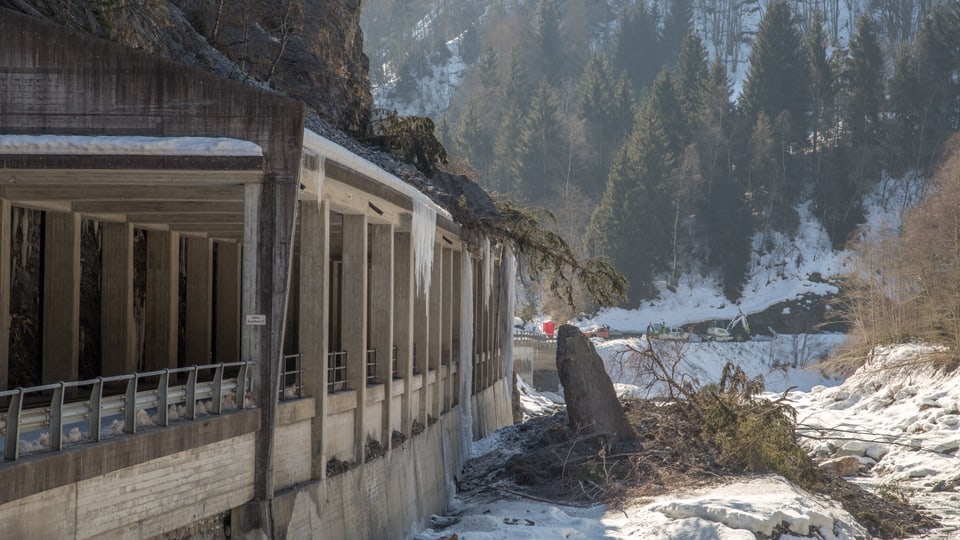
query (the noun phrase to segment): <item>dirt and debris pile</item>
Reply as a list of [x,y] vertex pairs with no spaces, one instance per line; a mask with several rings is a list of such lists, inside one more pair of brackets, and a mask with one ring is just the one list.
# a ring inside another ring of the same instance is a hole
[[[684,413],[682,406],[641,400],[623,402],[623,410],[639,436],[637,440],[609,447],[598,438],[569,430],[566,412],[535,418],[500,431],[497,449],[469,461],[458,483],[460,499],[471,502],[494,501],[506,495],[553,504],[585,507],[602,503],[611,508],[624,508],[654,497],[685,489],[738,481],[744,472],[719,465],[721,450],[703,434],[701,426]],[[842,479],[824,474],[819,491],[839,502],[875,536],[885,538],[916,534],[935,526],[936,522],[908,505],[880,498]]]

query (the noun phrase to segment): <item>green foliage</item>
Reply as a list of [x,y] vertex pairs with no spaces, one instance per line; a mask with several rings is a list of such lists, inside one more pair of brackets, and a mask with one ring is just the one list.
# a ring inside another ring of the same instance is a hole
[[545,78],[551,85],[559,85],[561,76],[564,72],[565,44],[560,35],[560,21],[557,9],[557,0],[538,0],[535,9],[535,26],[534,31],[537,42],[539,62]]
[[720,463],[725,466],[756,473],[776,473],[808,489],[815,487],[818,480],[817,468],[807,454],[798,444],[795,429],[797,412],[787,403],[786,394],[779,399],[771,401],[760,396],[764,389],[761,377],[750,379],[740,367],[729,363],[724,367],[720,382],[700,388],[695,397],[696,405],[702,414],[704,435],[716,443],[721,450]]
[[633,88],[640,90],[644,89],[650,85],[665,63],[660,53],[660,46],[658,39],[657,17],[645,2],[636,2],[622,17],[614,41],[612,61],[614,71],[625,73]]
[[870,17],[864,16],[858,21],[856,32],[850,42],[850,51],[844,75],[847,102],[846,106],[845,124],[850,131],[850,141],[854,146],[871,145],[879,142],[880,128],[880,113],[884,104],[883,80],[884,70],[884,60],[875,24]]
[[762,20],[751,52],[747,77],[739,104],[752,123],[762,111],[772,120],[776,120],[781,114],[786,113],[791,127],[791,142],[800,142],[806,139],[806,117],[810,102],[810,81],[806,54],[800,35],[793,23],[789,4],[784,0],[777,0],[770,4]]
[[514,158],[512,176],[516,179],[520,196],[531,202],[540,203],[555,189],[555,185],[565,176],[566,155],[567,147],[562,138],[557,99],[552,89],[546,81],[542,81],[532,98],[520,128],[519,137],[513,140],[514,148]]
[[544,226],[543,221],[555,219],[549,212],[542,210],[532,212],[518,207],[507,201],[498,201],[498,209],[503,218],[497,225],[497,231],[487,230],[497,239],[511,242],[518,256],[526,265],[526,272],[535,278],[545,279],[549,290],[573,305],[575,283],[582,285],[596,302],[605,306],[615,305],[625,297],[627,286],[626,279],[604,260],[590,258],[579,258],[560,235]]
[[666,182],[673,170],[675,157],[671,152],[668,138],[661,120],[654,109],[648,106],[644,108],[631,135],[614,160],[605,192],[591,219],[590,232],[597,253],[611,261],[615,267],[624,272],[631,285],[629,298],[634,304],[651,293],[653,273],[666,268],[670,244],[670,203]]

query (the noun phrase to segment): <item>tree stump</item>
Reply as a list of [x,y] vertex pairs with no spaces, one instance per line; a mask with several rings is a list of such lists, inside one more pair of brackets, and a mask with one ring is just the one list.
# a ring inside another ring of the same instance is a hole
[[557,368],[565,399],[570,429],[586,434],[597,433],[611,433],[611,443],[635,440],[637,435],[626,417],[611,380],[606,372],[602,361],[591,342],[575,326],[564,325],[559,328],[557,343]]

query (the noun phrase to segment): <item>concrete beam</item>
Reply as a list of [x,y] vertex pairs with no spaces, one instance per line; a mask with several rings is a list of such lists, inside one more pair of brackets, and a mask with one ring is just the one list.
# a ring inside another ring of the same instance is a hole
[[368,346],[367,329],[368,257],[368,229],[366,215],[343,215],[343,295],[342,318],[344,331],[342,337],[344,350],[347,354],[347,386],[356,392],[357,404],[355,411],[355,452],[354,459],[356,463],[363,463],[366,435],[366,428],[364,424],[364,410],[366,406],[366,353]]
[[144,366],[147,371],[178,367],[178,313],[179,291],[179,234],[165,231],[147,231],[147,258],[145,312]]
[[404,381],[404,391],[401,401],[401,420],[402,432],[409,437],[412,423],[415,413],[412,409],[413,381],[414,303],[414,262],[411,232],[396,232],[394,242],[394,287],[393,320],[394,343],[398,349],[398,374]]
[[393,329],[394,273],[394,237],[392,225],[370,225],[371,264],[369,290],[369,339],[371,347],[377,351],[376,381],[384,386],[384,396],[382,412],[382,427],[380,437],[381,444],[388,450],[391,446],[392,433],[390,421],[393,409],[392,389],[393,385],[392,362],[392,351],[394,343]]
[[118,203],[114,211],[123,212],[123,205],[128,201],[243,201],[243,192],[239,186],[230,185],[202,186],[178,186],[174,189],[168,186],[156,185],[114,185],[97,189],[90,186],[65,184],[59,185],[26,186],[14,185],[0,185],[0,198],[7,198],[14,202],[19,200],[32,201],[114,201]]
[[80,216],[73,213],[46,213],[44,234],[43,307],[42,383],[46,384],[61,381],[74,381],[78,379],[79,361],[79,316],[81,264],[80,257]]
[[216,328],[215,360],[219,363],[226,362],[237,362],[240,358],[240,314],[241,280],[240,245],[234,242],[216,242],[217,253],[215,286],[216,302],[215,324]]
[[9,343],[11,318],[10,314],[11,276],[11,256],[12,220],[12,207],[9,201],[0,198],[0,391],[8,389],[9,380]]
[[[97,190],[110,185],[165,185],[169,187],[177,187],[189,185],[232,185],[263,182],[263,157],[183,156],[156,156],[140,155],[136,156],[98,155],[6,155],[0,156],[0,169],[4,170],[4,177],[9,178],[19,185],[86,185]],[[117,160],[133,161],[122,168],[107,168]],[[206,166],[210,168],[177,168],[185,166]],[[212,168],[219,165],[227,165],[222,169]],[[240,168],[230,167],[239,163]]]
[[185,342],[185,365],[202,365],[209,364],[211,360],[212,344],[213,267],[213,241],[206,238],[186,238],[186,279]]
[[138,360],[135,350],[136,336],[134,316],[134,227],[128,223],[108,223],[102,223],[101,280],[101,347],[102,351],[101,366],[102,375],[106,376],[131,373],[137,370]]
[[79,213],[109,213],[116,212],[119,206],[123,206],[123,211],[132,214],[165,214],[174,213],[180,215],[191,213],[196,213],[204,215],[217,214],[238,214],[242,223],[243,205],[240,201],[191,201],[139,200],[137,201],[127,201],[120,205],[114,201],[81,201],[72,203],[72,210]]
[[322,201],[319,206],[312,201],[300,204],[300,290],[299,319],[300,351],[303,356],[303,384],[306,395],[314,397],[315,413],[311,422],[311,459],[313,480],[326,479],[325,424],[327,405],[328,367],[327,363],[328,345],[330,244],[329,237],[330,224],[329,207]]
[[242,224],[243,219],[242,212],[234,213],[211,213],[207,214],[195,213],[132,213],[126,214],[126,221],[141,223],[152,223],[173,225],[178,224],[231,224],[236,225],[238,229]]

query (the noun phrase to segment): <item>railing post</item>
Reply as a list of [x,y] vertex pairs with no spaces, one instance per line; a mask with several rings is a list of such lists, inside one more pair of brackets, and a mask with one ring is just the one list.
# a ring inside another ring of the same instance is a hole
[[222,414],[222,390],[223,374],[224,368],[222,363],[219,363],[216,367],[214,377],[212,383],[212,390],[213,394],[212,403],[212,414],[216,414],[218,415]]
[[136,433],[136,399],[138,380],[138,374],[134,373],[128,382],[125,396],[124,413],[124,419],[125,419],[123,431],[125,433],[132,434]]
[[19,451],[19,442],[20,420],[23,397],[23,388],[17,388],[17,394],[12,396],[7,412],[6,418],[5,451],[4,458],[8,461],[14,461],[18,459]]
[[291,355],[281,355],[280,366],[278,371],[279,379],[278,383],[279,391],[277,398],[280,403],[286,401],[286,394],[287,378],[289,374],[288,367],[288,361],[291,357]]
[[296,359],[296,368],[297,372],[296,383],[297,392],[296,394],[298,398],[304,398],[303,385],[303,353],[298,353]]
[[157,391],[157,404],[158,424],[165,427],[169,425],[168,403],[169,393],[169,368],[164,368],[159,381]]
[[196,416],[196,393],[197,371],[197,367],[195,364],[190,370],[185,390],[186,394],[186,412],[188,420],[195,420]]
[[238,409],[244,409],[244,401],[247,373],[248,363],[244,362],[240,367],[237,377],[236,398],[236,404]]
[[62,450],[63,408],[65,383],[60,380],[58,387],[54,389],[50,407],[50,417],[49,446],[51,450],[57,451]]
[[92,442],[97,442],[101,440],[101,431],[102,415],[101,411],[102,389],[103,386],[102,377],[97,376],[97,381],[93,386],[90,394],[88,428],[88,436]]

